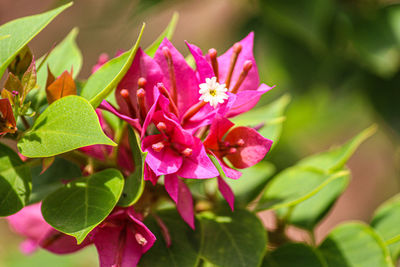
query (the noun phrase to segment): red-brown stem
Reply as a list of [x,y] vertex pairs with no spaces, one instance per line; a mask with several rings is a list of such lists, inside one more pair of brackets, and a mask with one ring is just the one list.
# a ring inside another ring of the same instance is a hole
[[233,52],[231,58],[230,64],[225,83],[227,88],[229,89],[232,76],[234,68],[236,64],[238,56],[240,53],[242,49],[242,45],[240,43],[236,43],[233,47]]
[[140,117],[141,121],[144,121],[146,117],[147,113],[147,110],[145,102],[145,92],[143,88],[139,88],[137,91],[137,99],[139,110]]
[[231,93],[236,94],[238,92],[239,88],[245,79],[247,77],[248,73],[252,67],[252,62],[249,60],[244,63],[243,69],[236,83],[232,89],[231,88]]
[[120,92],[120,94],[124,100],[128,108],[130,115],[132,118],[136,118],[137,117],[137,113],[135,108],[132,104],[131,102],[130,95],[129,91],[126,89],[122,89]]
[[211,62],[211,63],[217,82],[219,82],[219,73],[217,57],[217,50],[213,48],[211,48],[208,52]]
[[166,88],[165,89],[164,85],[160,83],[157,86],[161,94],[168,98],[169,102],[169,106],[172,113],[174,113],[177,117],[178,115],[178,110],[175,103],[172,99],[170,94]]
[[184,124],[197,113],[200,109],[206,105],[206,102],[202,101],[199,102],[188,109],[184,115],[182,120],[182,124]]
[[163,47],[162,50],[163,54],[167,61],[170,79],[171,81],[171,94],[172,99],[175,104],[177,103],[177,90],[176,79],[174,69],[173,61],[172,56],[168,48],[169,47]]

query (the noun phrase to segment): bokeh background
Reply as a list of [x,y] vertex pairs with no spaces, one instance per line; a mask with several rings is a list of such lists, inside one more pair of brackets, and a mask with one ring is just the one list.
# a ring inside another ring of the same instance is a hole
[[[214,46],[221,54],[234,42],[241,39],[250,31],[255,31],[255,53],[262,81],[277,87],[261,100],[263,105],[286,93],[290,93],[292,100],[287,111],[281,139],[268,158],[279,170],[291,165],[302,157],[343,142],[371,124],[378,123],[379,131],[359,148],[348,164],[353,174],[352,182],[317,230],[317,239],[321,240],[332,227],[345,220],[356,220],[369,221],[375,208],[386,199],[400,191],[400,71],[400,1],[390,0],[115,0],[75,0],[75,4],[57,18],[31,42],[31,48],[37,58],[49,50],[53,44],[63,39],[73,27],[78,27],[80,31],[77,41],[84,58],[84,66],[79,78],[87,78],[100,53],[105,52],[113,56],[119,49],[129,49],[137,35],[141,22],[145,21],[147,25],[142,44],[146,47],[160,34],[175,11],[179,12],[180,18],[173,42],[183,54],[189,54],[183,41],[187,40],[200,46],[205,50]],[[60,257],[41,251],[29,257],[23,256],[18,249],[21,238],[11,232],[4,220],[0,220],[0,267],[27,266],[97,266],[97,256],[93,247],[73,255]],[[16,18],[46,11],[68,1],[45,0],[0,0],[0,25]],[[263,213],[266,223],[268,215]]]

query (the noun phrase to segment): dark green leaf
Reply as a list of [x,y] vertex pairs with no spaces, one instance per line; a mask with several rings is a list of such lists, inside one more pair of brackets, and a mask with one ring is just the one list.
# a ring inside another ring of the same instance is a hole
[[145,49],[145,53],[151,57],[153,57],[155,54],[158,48],[162,42],[164,38],[171,40],[173,35],[179,18],[179,14],[176,12],[175,12],[172,17],[168,25],[162,33],[150,46]]
[[316,249],[307,245],[303,243],[290,243],[280,247],[273,251],[268,253],[264,259],[262,267],[293,267],[297,266],[302,267],[328,267],[324,259]]
[[98,107],[102,101],[109,95],[110,95],[117,85],[121,80],[129,69],[134,58],[137,50],[144,30],[145,24],[143,24],[137,40],[135,44],[131,49],[131,50],[109,61],[105,64],[99,69],[90,77],[82,90],[81,95],[85,98],[91,103],[94,108]]
[[22,162],[17,153],[5,145],[0,142],[0,216],[7,216],[15,213],[24,207],[28,200],[31,190],[31,179],[30,170],[26,163]]
[[371,225],[384,240],[388,246],[394,260],[397,260],[400,255],[400,229],[399,225],[400,219],[400,195],[397,195],[387,201],[379,207],[375,213],[371,222]]
[[117,205],[126,207],[134,204],[138,201],[142,194],[144,189],[144,181],[143,177],[144,171],[145,160],[147,153],[141,150],[140,141],[140,136],[130,127],[128,127],[128,131],[130,147],[132,152],[133,158],[135,165],[135,171],[129,176],[125,180],[123,192],[121,198]]
[[22,154],[28,157],[49,157],[70,151],[78,148],[97,144],[110,145],[115,145],[113,141],[108,138],[102,131],[98,118],[93,108],[88,101],[81,97],[77,96],[68,96],[58,100],[49,106],[39,117],[35,122],[31,130],[26,132],[18,144],[18,148]]
[[393,267],[389,252],[380,236],[370,227],[361,223],[354,222],[341,225],[332,230],[320,246],[319,250],[324,257],[329,267]]
[[42,204],[42,213],[45,220],[56,229],[62,232],[75,237],[80,244],[91,231],[107,217],[116,205],[123,189],[123,176],[117,169],[107,169],[88,177],[84,177],[74,180],[45,198]]
[[262,224],[256,215],[248,211],[239,209],[232,212],[228,212],[212,216],[211,214],[203,214],[199,217],[200,221],[202,240],[200,253],[206,260],[220,267],[255,267],[259,266],[266,250],[267,242],[267,238],[265,230]]
[[42,166],[37,166],[31,169],[32,177],[32,193],[30,197],[30,203],[38,202],[44,199],[48,195],[58,189],[64,186],[63,182],[68,180],[78,178],[82,176],[80,168],[75,164],[61,158],[56,158],[52,165],[43,173],[41,174],[42,170]]
[[139,264],[142,267],[196,267],[199,260],[199,239],[196,238],[195,231],[190,228],[182,219],[175,209],[171,210],[167,210],[161,211],[156,214],[160,218],[167,228],[171,238],[171,246],[168,247],[158,224],[156,220],[150,215],[144,222],[155,235],[157,239],[156,242],[150,250],[145,254],[143,256]]
[[6,36],[10,35],[10,37],[2,40],[0,43],[0,77],[2,76],[5,70],[19,52],[44,28],[59,14],[67,8],[71,6],[72,2],[52,10],[45,13],[27,17],[17,19],[0,26],[0,36]]

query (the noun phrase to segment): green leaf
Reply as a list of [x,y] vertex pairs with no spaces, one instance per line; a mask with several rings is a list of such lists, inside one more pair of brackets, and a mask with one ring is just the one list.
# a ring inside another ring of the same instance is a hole
[[9,34],[8,35],[0,36],[0,40],[6,39],[12,36]]
[[[329,211],[339,196],[343,193],[347,186],[349,182],[350,175],[342,176],[337,179],[335,179],[326,186],[321,189],[321,190],[311,197],[302,202],[295,206],[293,210],[291,211],[290,216],[286,218],[288,223],[298,226],[298,227],[312,231],[314,228],[320,221]],[[276,211],[277,215],[283,220],[288,212],[288,207],[283,209],[279,209]]]
[[235,203],[236,207],[244,207],[254,200],[260,194],[272,177],[275,172],[275,168],[273,164],[268,162],[262,161],[257,164],[249,168],[241,170],[242,174],[239,180],[227,179],[225,180],[229,185],[233,191],[235,196]]
[[118,203],[119,206],[127,207],[132,205],[136,203],[139,199],[143,193],[145,184],[143,179],[145,160],[147,153],[141,150],[140,141],[140,136],[130,127],[128,127],[128,134],[130,146],[132,152],[133,158],[135,165],[135,171],[123,181],[125,181],[123,192],[121,198]]
[[273,251],[268,253],[264,259],[263,263],[260,267],[291,267],[295,266],[310,267],[328,267],[324,259],[316,249],[307,245],[303,243],[290,243],[282,246]]
[[77,239],[78,245],[82,242],[90,232],[108,216],[117,203],[123,188],[123,177],[119,170],[113,169],[107,169],[88,177],[84,177],[74,180],[45,198],[42,204],[42,213],[45,220],[54,228],[66,234],[73,236]]
[[150,46],[145,49],[145,53],[151,57],[155,57],[154,56],[158,48],[162,42],[164,38],[171,40],[175,31],[176,26],[179,18],[179,14],[176,12],[175,12],[172,17],[168,25],[162,33]]
[[14,58],[23,48],[26,45],[44,28],[59,14],[67,8],[71,6],[72,2],[52,10],[44,13],[27,17],[17,19],[0,26],[0,36],[5,36],[10,35],[10,38],[3,39],[0,43],[0,77],[2,76],[7,66],[11,63]]
[[285,120],[284,113],[286,108],[290,101],[290,96],[286,94],[281,97],[273,102],[265,106],[258,108],[252,110],[232,119],[233,122],[238,126],[248,126],[252,127],[257,126],[261,123],[264,123],[264,126],[257,131],[266,138],[274,141],[273,146],[278,143],[279,138],[282,130],[282,125]]
[[130,50],[119,56],[109,61],[105,64],[92,75],[90,77],[82,90],[81,95],[88,100],[92,105],[95,108],[99,106],[103,99],[110,95],[129,69],[139,47],[139,44],[146,24],[143,24],[137,40],[134,46]]
[[213,216],[209,216],[212,214],[203,214],[199,216],[201,229],[202,241],[200,252],[202,257],[214,264],[221,267],[255,267],[259,266],[266,250],[267,242],[267,238],[265,230],[262,224],[256,215],[248,211],[239,209],[232,213],[230,211]]
[[151,215],[145,219],[144,223],[155,235],[157,239],[154,245],[149,251],[145,253],[139,263],[140,267],[196,267],[199,260],[199,239],[195,237],[196,232],[191,229],[182,219],[175,209],[171,210],[166,210],[156,213],[168,229],[171,239],[171,246],[167,248],[167,245],[159,226],[156,221]]
[[361,223],[354,222],[341,225],[332,230],[320,246],[319,250],[325,258],[328,267],[381,267],[393,267],[389,252],[380,236],[370,227]]
[[377,129],[377,125],[373,125],[366,129],[353,138],[345,144],[339,147],[331,149],[331,150],[310,156],[299,161],[297,165],[301,166],[305,166],[326,172],[333,172],[343,168],[343,167],[361,143],[371,136],[375,133]]
[[394,260],[398,259],[400,255],[400,230],[399,226],[400,218],[400,193],[387,201],[380,206],[375,213],[371,222],[371,225],[383,239],[388,246],[392,256]]
[[295,166],[285,170],[279,174],[268,184],[266,189],[257,205],[256,210],[275,209],[293,206],[298,204],[313,196],[336,179],[342,179],[349,176],[349,170],[342,170],[331,174],[327,174],[316,170],[299,166]]
[[18,144],[18,149],[24,156],[31,157],[49,157],[70,151],[78,148],[97,144],[110,145],[116,144],[106,136],[102,130],[97,116],[93,108],[88,101],[81,97],[77,96],[67,96],[56,101],[47,108],[39,117],[35,122],[31,130],[25,133]]
[[37,82],[41,89],[38,94],[37,98],[39,103],[46,98],[46,93],[45,89],[47,77],[47,65],[56,78],[59,76],[65,71],[69,71],[73,70],[72,74],[74,79],[77,77],[81,69],[83,60],[81,52],[79,48],[76,43],[76,38],[78,34],[79,30],[75,27],[65,38],[62,42],[57,45],[50,53],[46,59],[44,56],[37,61],[37,66],[42,66],[38,71]]
[[5,145],[0,142],[0,216],[7,216],[15,213],[24,207],[28,200],[31,190],[31,179],[30,170],[26,163],[22,162],[17,153]]
[[48,195],[58,189],[64,186],[63,181],[78,178],[82,176],[79,166],[69,161],[65,160],[61,158],[56,158],[52,165],[43,173],[41,174],[42,170],[42,166],[36,166],[31,169],[32,179],[32,192],[29,203],[34,203],[38,202],[42,200]]

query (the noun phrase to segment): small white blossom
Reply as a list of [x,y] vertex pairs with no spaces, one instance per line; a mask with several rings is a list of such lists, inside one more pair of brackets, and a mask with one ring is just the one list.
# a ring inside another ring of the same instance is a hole
[[216,81],[216,77],[212,77],[210,80],[210,78],[206,78],[206,82],[199,85],[200,89],[199,92],[201,95],[199,99],[205,102],[209,102],[210,105],[215,108],[220,103],[224,103],[224,100],[228,99],[228,95],[227,94],[228,89],[226,88],[225,84],[220,84]]

